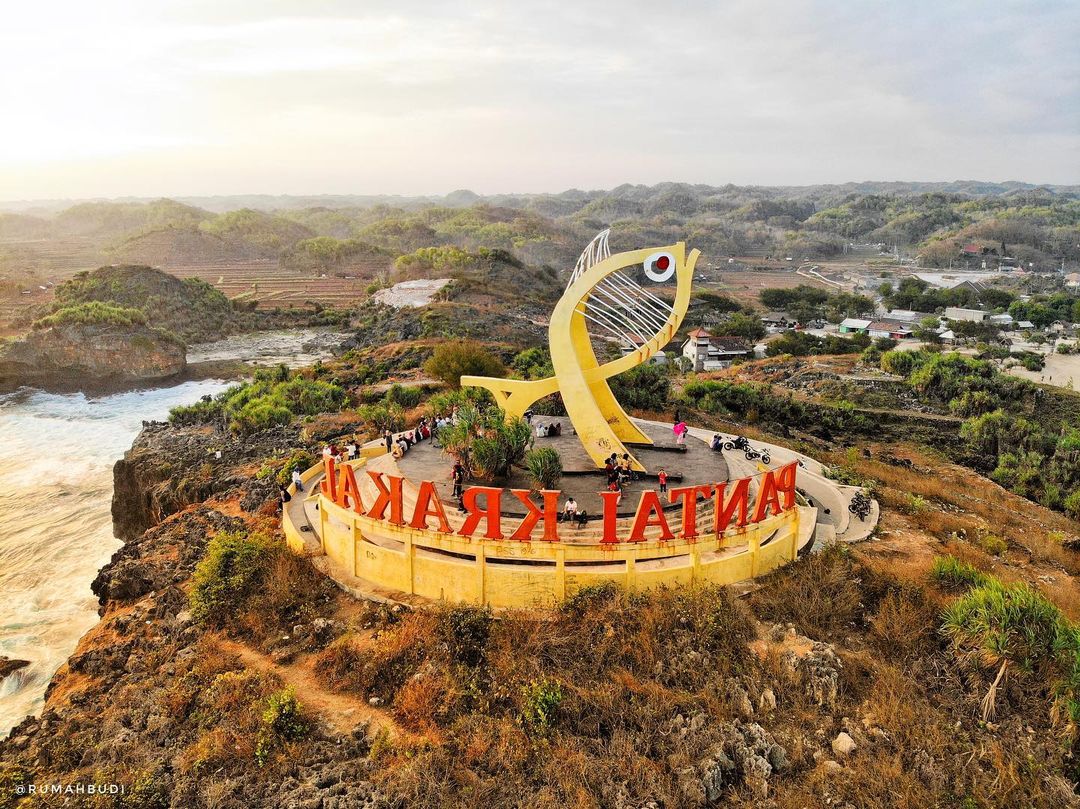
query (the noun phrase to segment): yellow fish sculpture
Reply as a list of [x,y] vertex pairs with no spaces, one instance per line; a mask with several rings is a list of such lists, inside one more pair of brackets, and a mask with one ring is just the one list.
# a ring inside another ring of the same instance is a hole
[[[461,385],[487,388],[509,416],[521,417],[534,401],[560,391],[566,411],[589,457],[600,467],[613,452],[630,454],[632,467],[639,472],[646,470],[625,444],[652,444],[651,439],[636,427],[616,400],[607,382],[610,378],[648,360],[672,340],[687,311],[693,274],[700,251],[694,249],[688,255],[683,241],[666,247],[637,250],[611,255],[608,246],[609,229],[596,236],[578,260],[565,291],[552,313],[549,328],[549,346],[555,376],[533,381],[471,376],[462,376]],[[618,340],[628,350],[621,358],[600,365],[589,334],[589,326]],[[634,279],[639,268],[649,282],[662,284],[675,278],[676,292],[673,303],[663,300]]]

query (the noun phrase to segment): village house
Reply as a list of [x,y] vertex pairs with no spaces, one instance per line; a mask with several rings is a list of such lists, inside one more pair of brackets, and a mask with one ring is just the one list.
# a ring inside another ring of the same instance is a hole
[[947,307],[944,312],[944,318],[948,320],[976,322],[984,322],[989,319],[990,313],[982,310],[957,307]]
[[853,318],[846,318],[839,324],[838,331],[843,334],[866,333],[873,321],[867,319]]
[[690,332],[682,347],[682,355],[691,362],[693,371],[711,371],[730,367],[736,359],[746,359],[751,353],[752,349],[741,338],[730,336],[716,336],[701,327]]
[[795,328],[799,325],[798,320],[793,316],[788,313],[781,311],[768,312],[761,316],[761,321],[768,331],[772,333],[789,330]]
[[907,339],[913,337],[913,330],[910,324],[891,320],[877,320],[869,323],[866,332],[870,337],[877,338],[890,338],[896,340]]
[[885,315],[884,319],[912,324],[919,323],[926,318],[936,316],[931,313],[921,312],[901,309],[885,310],[879,307],[881,314]]
[[1012,326],[1014,321],[1011,315],[1007,313],[991,315],[988,320],[991,324],[995,325],[1004,330],[1009,330]]

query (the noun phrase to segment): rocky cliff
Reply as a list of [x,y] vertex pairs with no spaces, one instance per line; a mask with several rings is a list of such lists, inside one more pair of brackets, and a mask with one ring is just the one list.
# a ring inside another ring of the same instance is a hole
[[[934,460],[934,495],[926,487],[929,459],[907,446],[911,470],[855,458],[883,486],[884,533],[876,542],[814,553],[756,583],[750,592],[704,587],[631,595],[594,587],[542,616],[436,605],[421,611],[355,600],[282,546],[274,485],[258,473],[322,434],[309,425],[238,439],[212,427],[148,426],[116,470],[116,527],[126,541],[93,583],[101,618],[52,680],[41,717],[23,720],[0,745],[0,809],[65,806],[189,809],[394,809],[453,806],[644,809],[724,806],[833,807],[1079,807],[1069,724],[1052,709],[1054,694],[1033,670],[1011,669],[992,692],[995,715],[987,719],[983,699],[995,676],[977,656],[956,655],[940,632],[942,610],[957,597],[928,578],[931,559],[945,549],[998,574],[1037,583],[1075,606],[1076,558],[1057,547],[1051,564],[1032,536],[1055,515],[984,482],[969,471]],[[22,798],[30,784],[123,784],[125,796],[94,802],[78,797]],[[1023,520],[1006,551],[992,558],[958,532],[976,538],[1011,515]],[[911,508],[911,492],[922,492],[928,502]]]
[[142,325],[71,323],[33,330],[21,339],[10,342],[0,347],[0,383],[41,385],[90,382],[113,383],[129,383],[161,380],[181,374],[187,365],[184,345],[155,329]]
[[118,538],[128,541],[133,540],[171,515],[234,487],[243,486],[265,499],[277,495],[272,482],[252,480],[251,467],[261,459],[271,457],[298,443],[299,439],[296,429],[279,427],[238,440],[214,428],[198,426],[174,428],[165,423],[146,423],[132,446],[114,466],[114,488],[112,507],[114,532]]

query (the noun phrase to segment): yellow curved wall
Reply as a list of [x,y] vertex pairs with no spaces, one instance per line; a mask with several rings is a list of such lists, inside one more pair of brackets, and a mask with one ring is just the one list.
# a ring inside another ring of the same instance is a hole
[[[798,507],[744,528],[695,538],[614,544],[531,541],[496,541],[392,525],[341,507],[320,493],[318,497],[322,553],[327,557],[329,575],[347,588],[391,599],[414,596],[429,600],[486,605],[495,608],[551,607],[583,587],[612,580],[629,590],[700,583],[728,584],[763,575],[792,560],[813,532],[814,510]],[[299,553],[319,553],[298,528],[286,508],[282,523],[288,544]],[[322,467],[315,467],[304,474],[305,482],[317,478]]]

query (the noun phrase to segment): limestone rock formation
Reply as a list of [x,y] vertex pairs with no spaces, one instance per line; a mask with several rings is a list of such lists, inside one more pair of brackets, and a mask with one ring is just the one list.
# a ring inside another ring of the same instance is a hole
[[155,329],[143,325],[127,326],[93,323],[85,324],[74,323],[33,330],[21,339],[9,343],[0,348],[0,383],[19,384],[80,383],[86,381],[120,383],[144,382],[165,379],[181,373],[186,368],[186,352],[183,344]]

